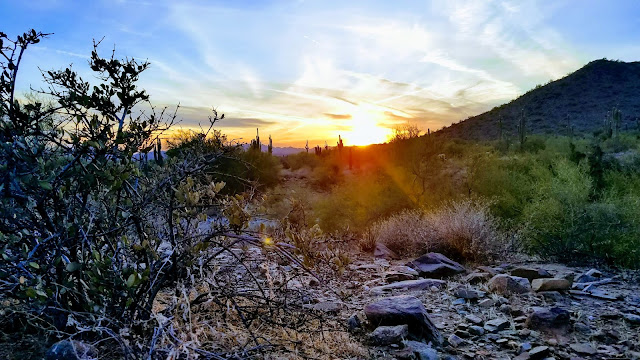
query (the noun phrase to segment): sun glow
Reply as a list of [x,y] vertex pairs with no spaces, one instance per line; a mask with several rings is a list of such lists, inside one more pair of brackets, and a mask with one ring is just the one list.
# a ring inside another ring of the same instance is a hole
[[343,135],[346,144],[360,146],[386,142],[392,132],[391,129],[380,126],[375,118],[375,114],[364,111],[353,113],[351,121],[351,131]]

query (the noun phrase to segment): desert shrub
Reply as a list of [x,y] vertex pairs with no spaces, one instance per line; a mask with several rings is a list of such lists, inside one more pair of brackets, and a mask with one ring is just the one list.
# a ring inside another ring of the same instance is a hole
[[491,215],[487,204],[468,200],[460,200],[446,205],[434,211],[426,213],[421,210],[413,210],[401,212],[375,224],[372,229],[377,241],[382,243],[400,255],[405,256],[416,256],[426,252],[440,252],[458,260],[471,261],[480,261],[499,257],[504,255],[505,243],[502,236],[497,228],[497,220]]
[[283,166],[284,168],[293,170],[294,171],[306,167],[313,169],[320,164],[321,160],[319,157],[314,154],[304,152],[293,154],[286,156],[282,159]]
[[385,219],[375,223],[370,230],[376,242],[382,243],[397,254],[406,257],[420,255],[426,251],[434,241],[434,229],[422,210],[415,209],[413,210],[407,210],[393,215]]
[[272,187],[278,184],[280,180],[280,175],[281,165],[279,159],[268,153],[250,149],[240,154],[239,158],[245,162],[245,170],[239,174],[240,178],[252,181],[257,185],[261,187]]

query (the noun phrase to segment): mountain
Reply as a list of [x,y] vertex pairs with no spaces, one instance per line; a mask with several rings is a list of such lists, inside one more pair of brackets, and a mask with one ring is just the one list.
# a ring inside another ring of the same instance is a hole
[[493,140],[499,137],[499,119],[502,119],[503,135],[515,137],[520,117],[524,110],[526,127],[527,134],[552,134],[565,135],[569,133],[569,123],[575,134],[592,133],[603,128],[604,120],[608,113],[615,107],[622,111],[622,130],[638,129],[640,125],[640,62],[625,62],[602,59],[590,62],[580,69],[558,80],[550,82],[543,86],[540,85],[514,100],[484,113],[456,123],[437,132],[442,136],[475,140]]
[[[304,151],[306,150],[302,148],[288,147],[273,147],[272,155],[277,156],[284,156],[294,154]],[[268,150],[268,146],[264,144],[261,144],[261,151],[263,152],[267,152]],[[242,146],[245,150],[249,148],[250,144],[243,144]]]

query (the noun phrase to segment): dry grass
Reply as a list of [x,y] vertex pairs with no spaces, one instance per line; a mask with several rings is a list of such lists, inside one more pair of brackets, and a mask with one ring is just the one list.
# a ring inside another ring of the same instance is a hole
[[490,213],[486,204],[469,200],[452,202],[435,211],[429,213],[419,210],[405,211],[375,224],[372,228],[376,241],[380,242],[402,256],[416,256],[429,251],[441,252],[459,260],[480,261],[498,257],[503,254],[504,244],[503,237],[497,229],[496,221]]

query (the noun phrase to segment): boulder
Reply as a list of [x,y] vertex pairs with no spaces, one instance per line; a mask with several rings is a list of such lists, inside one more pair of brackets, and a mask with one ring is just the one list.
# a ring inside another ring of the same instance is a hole
[[400,258],[396,253],[381,243],[376,243],[376,245],[374,251],[374,257],[377,259],[385,259],[389,260],[398,259]]
[[380,326],[375,329],[369,336],[369,340],[372,344],[386,346],[384,345],[399,344],[408,336],[409,332],[407,325],[398,325],[394,326]]
[[548,278],[552,277],[549,272],[541,268],[517,267],[510,272],[512,276],[515,276],[525,278],[532,282],[535,279],[544,278]]
[[465,268],[460,264],[439,253],[428,253],[408,263],[407,265],[417,270],[420,276],[428,278],[442,278],[458,274],[465,272]]
[[56,343],[51,346],[46,353],[45,360],[87,360],[97,358],[98,354],[97,350],[93,346],[74,340],[64,340]]
[[364,311],[367,318],[373,327],[382,326],[408,325],[410,333],[439,345],[442,343],[442,336],[428,315],[424,306],[420,300],[413,296],[404,295],[391,297],[381,299],[365,306]]
[[528,317],[525,323],[525,326],[530,329],[551,333],[562,333],[568,331],[570,324],[570,315],[568,311],[562,308],[556,307],[550,308],[550,309],[538,307],[534,307],[532,312]]
[[435,279],[419,279],[417,280],[408,280],[396,282],[390,284],[374,287],[370,291],[374,293],[381,293],[385,291],[389,291],[394,289],[411,290],[430,290],[433,286],[439,289],[445,287],[447,283],[443,280]]
[[499,274],[490,279],[488,285],[489,290],[492,292],[507,296],[514,294],[522,294],[527,293],[531,291],[531,287],[528,280],[524,278],[514,276],[510,276],[505,274]]
[[559,291],[570,290],[573,283],[566,279],[558,279],[552,278],[554,279],[545,278],[547,279],[534,279],[531,285],[533,290],[537,292],[542,291]]

